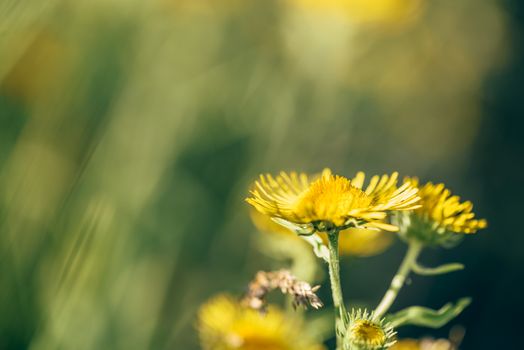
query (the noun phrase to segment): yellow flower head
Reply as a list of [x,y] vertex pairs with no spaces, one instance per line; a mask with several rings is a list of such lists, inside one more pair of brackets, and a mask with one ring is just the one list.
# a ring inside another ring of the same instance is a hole
[[388,349],[391,345],[395,343],[395,332],[391,326],[382,320],[379,321],[373,320],[373,314],[360,310],[356,311],[353,311],[350,317],[350,323],[345,338],[345,344],[347,349],[368,350],[379,350]]
[[419,215],[429,219],[438,224],[441,228],[458,233],[474,233],[478,230],[487,227],[487,222],[483,219],[475,219],[475,215],[472,211],[473,205],[470,201],[460,202],[460,197],[452,195],[450,190],[445,188],[445,184],[435,184],[428,182],[423,186],[419,186],[419,180],[415,178],[406,180],[420,188],[419,195],[421,198],[421,207],[415,211]]
[[219,295],[204,304],[199,311],[198,318],[199,335],[203,349],[208,350],[324,350],[323,346],[315,343],[302,331],[300,319],[287,317],[278,309],[271,306],[266,314],[241,306],[238,301],[226,295]]
[[444,184],[434,184],[429,182],[424,185],[420,185],[417,178],[406,178],[406,181],[419,188],[420,204],[422,205],[411,214],[401,214],[396,217],[397,225],[401,227],[400,233],[402,237],[413,238],[430,245],[436,245],[451,246],[460,240],[461,236],[456,233],[470,234],[475,233],[480,229],[484,228],[488,225],[485,219],[476,219],[475,215],[472,211],[473,205],[470,201],[460,202],[460,197],[451,194],[450,190],[446,188]]
[[351,336],[356,339],[360,339],[372,346],[380,346],[386,341],[386,336],[384,330],[378,325],[370,321],[366,320],[357,320],[352,326],[349,331],[351,332]]
[[327,168],[318,179],[312,180],[305,174],[289,173],[281,172],[279,176],[261,175],[259,180],[255,184],[247,201],[263,214],[299,225],[310,224],[318,231],[327,231],[335,227],[342,229],[350,227],[362,227],[375,228],[393,231],[398,230],[395,226],[384,223],[387,213],[394,210],[409,210],[417,208],[417,189],[413,187],[407,182],[397,189],[398,173],[394,173],[390,176],[386,175],[372,177],[366,189],[363,188],[365,176],[361,171],[351,180],[341,176],[333,175]]

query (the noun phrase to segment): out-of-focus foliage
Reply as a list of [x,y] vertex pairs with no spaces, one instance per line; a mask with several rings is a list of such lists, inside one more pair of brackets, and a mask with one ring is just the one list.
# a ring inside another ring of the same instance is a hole
[[[241,293],[251,274],[267,260],[249,222],[244,198],[251,179],[262,169],[293,169],[315,171],[329,165],[341,172],[353,172],[358,168],[380,173],[400,168],[405,175],[445,177],[464,183],[482,115],[481,93],[488,74],[506,60],[510,27],[504,10],[496,0],[388,1],[328,1],[324,7],[313,1],[169,0],[63,0],[29,1],[3,0],[0,7],[0,347],[8,349],[196,349],[198,342],[194,328],[197,306],[218,290],[231,289]],[[321,283],[322,274],[301,263],[302,275]],[[477,183],[471,182],[467,193],[482,193]],[[365,274],[371,276],[387,272],[371,268]],[[311,258],[303,251],[297,253],[305,261]]]

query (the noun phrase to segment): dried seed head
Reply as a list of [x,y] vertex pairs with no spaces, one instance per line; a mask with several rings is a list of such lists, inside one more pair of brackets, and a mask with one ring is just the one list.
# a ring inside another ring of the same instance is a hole
[[293,307],[297,307],[301,306],[306,308],[310,306],[315,309],[321,308],[324,305],[315,293],[321,286],[312,286],[306,282],[300,281],[287,270],[280,270],[272,272],[259,271],[256,275],[254,280],[249,283],[248,290],[242,300],[242,304],[248,307],[264,312],[266,307],[265,296],[271,291],[278,288],[283,294],[287,294],[293,296]]

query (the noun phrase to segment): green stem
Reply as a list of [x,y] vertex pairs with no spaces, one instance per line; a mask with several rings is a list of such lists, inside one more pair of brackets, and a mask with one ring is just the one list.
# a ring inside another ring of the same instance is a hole
[[423,247],[419,242],[410,242],[405,256],[396,274],[392,280],[389,288],[374,312],[374,319],[379,320],[389,309],[395,300],[400,290],[404,285],[407,278],[413,267],[416,263],[416,261]]
[[332,295],[336,316],[336,321],[337,349],[341,348],[343,339],[341,332],[345,331],[348,324],[348,316],[345,308],[342,290],[340,282],[339,252],[338,247],[339,233],[337,229],[331,232],[328,232],[329,266],[329,272]]

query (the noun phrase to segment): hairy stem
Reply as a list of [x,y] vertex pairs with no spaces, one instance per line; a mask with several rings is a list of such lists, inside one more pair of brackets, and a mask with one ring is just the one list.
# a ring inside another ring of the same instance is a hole
[[407,278],[413,267],[416,263],[416,261],[423,247],[419,242],[410,242],[405,256],[396,274],[392,280],[389,288],[374,312],[374,319],[377,320],[381,318],[389,309],[395,300],[400,290],[404,285]]
[[339,252],[338,247],[339,233],[337,229],[328,233],[329,264],[329,272],[332,295],[336,316],[336,321],[337,349],[341,348],[343,339],[343,334],[348,324],[348,316],[345,307],[340,281]]

